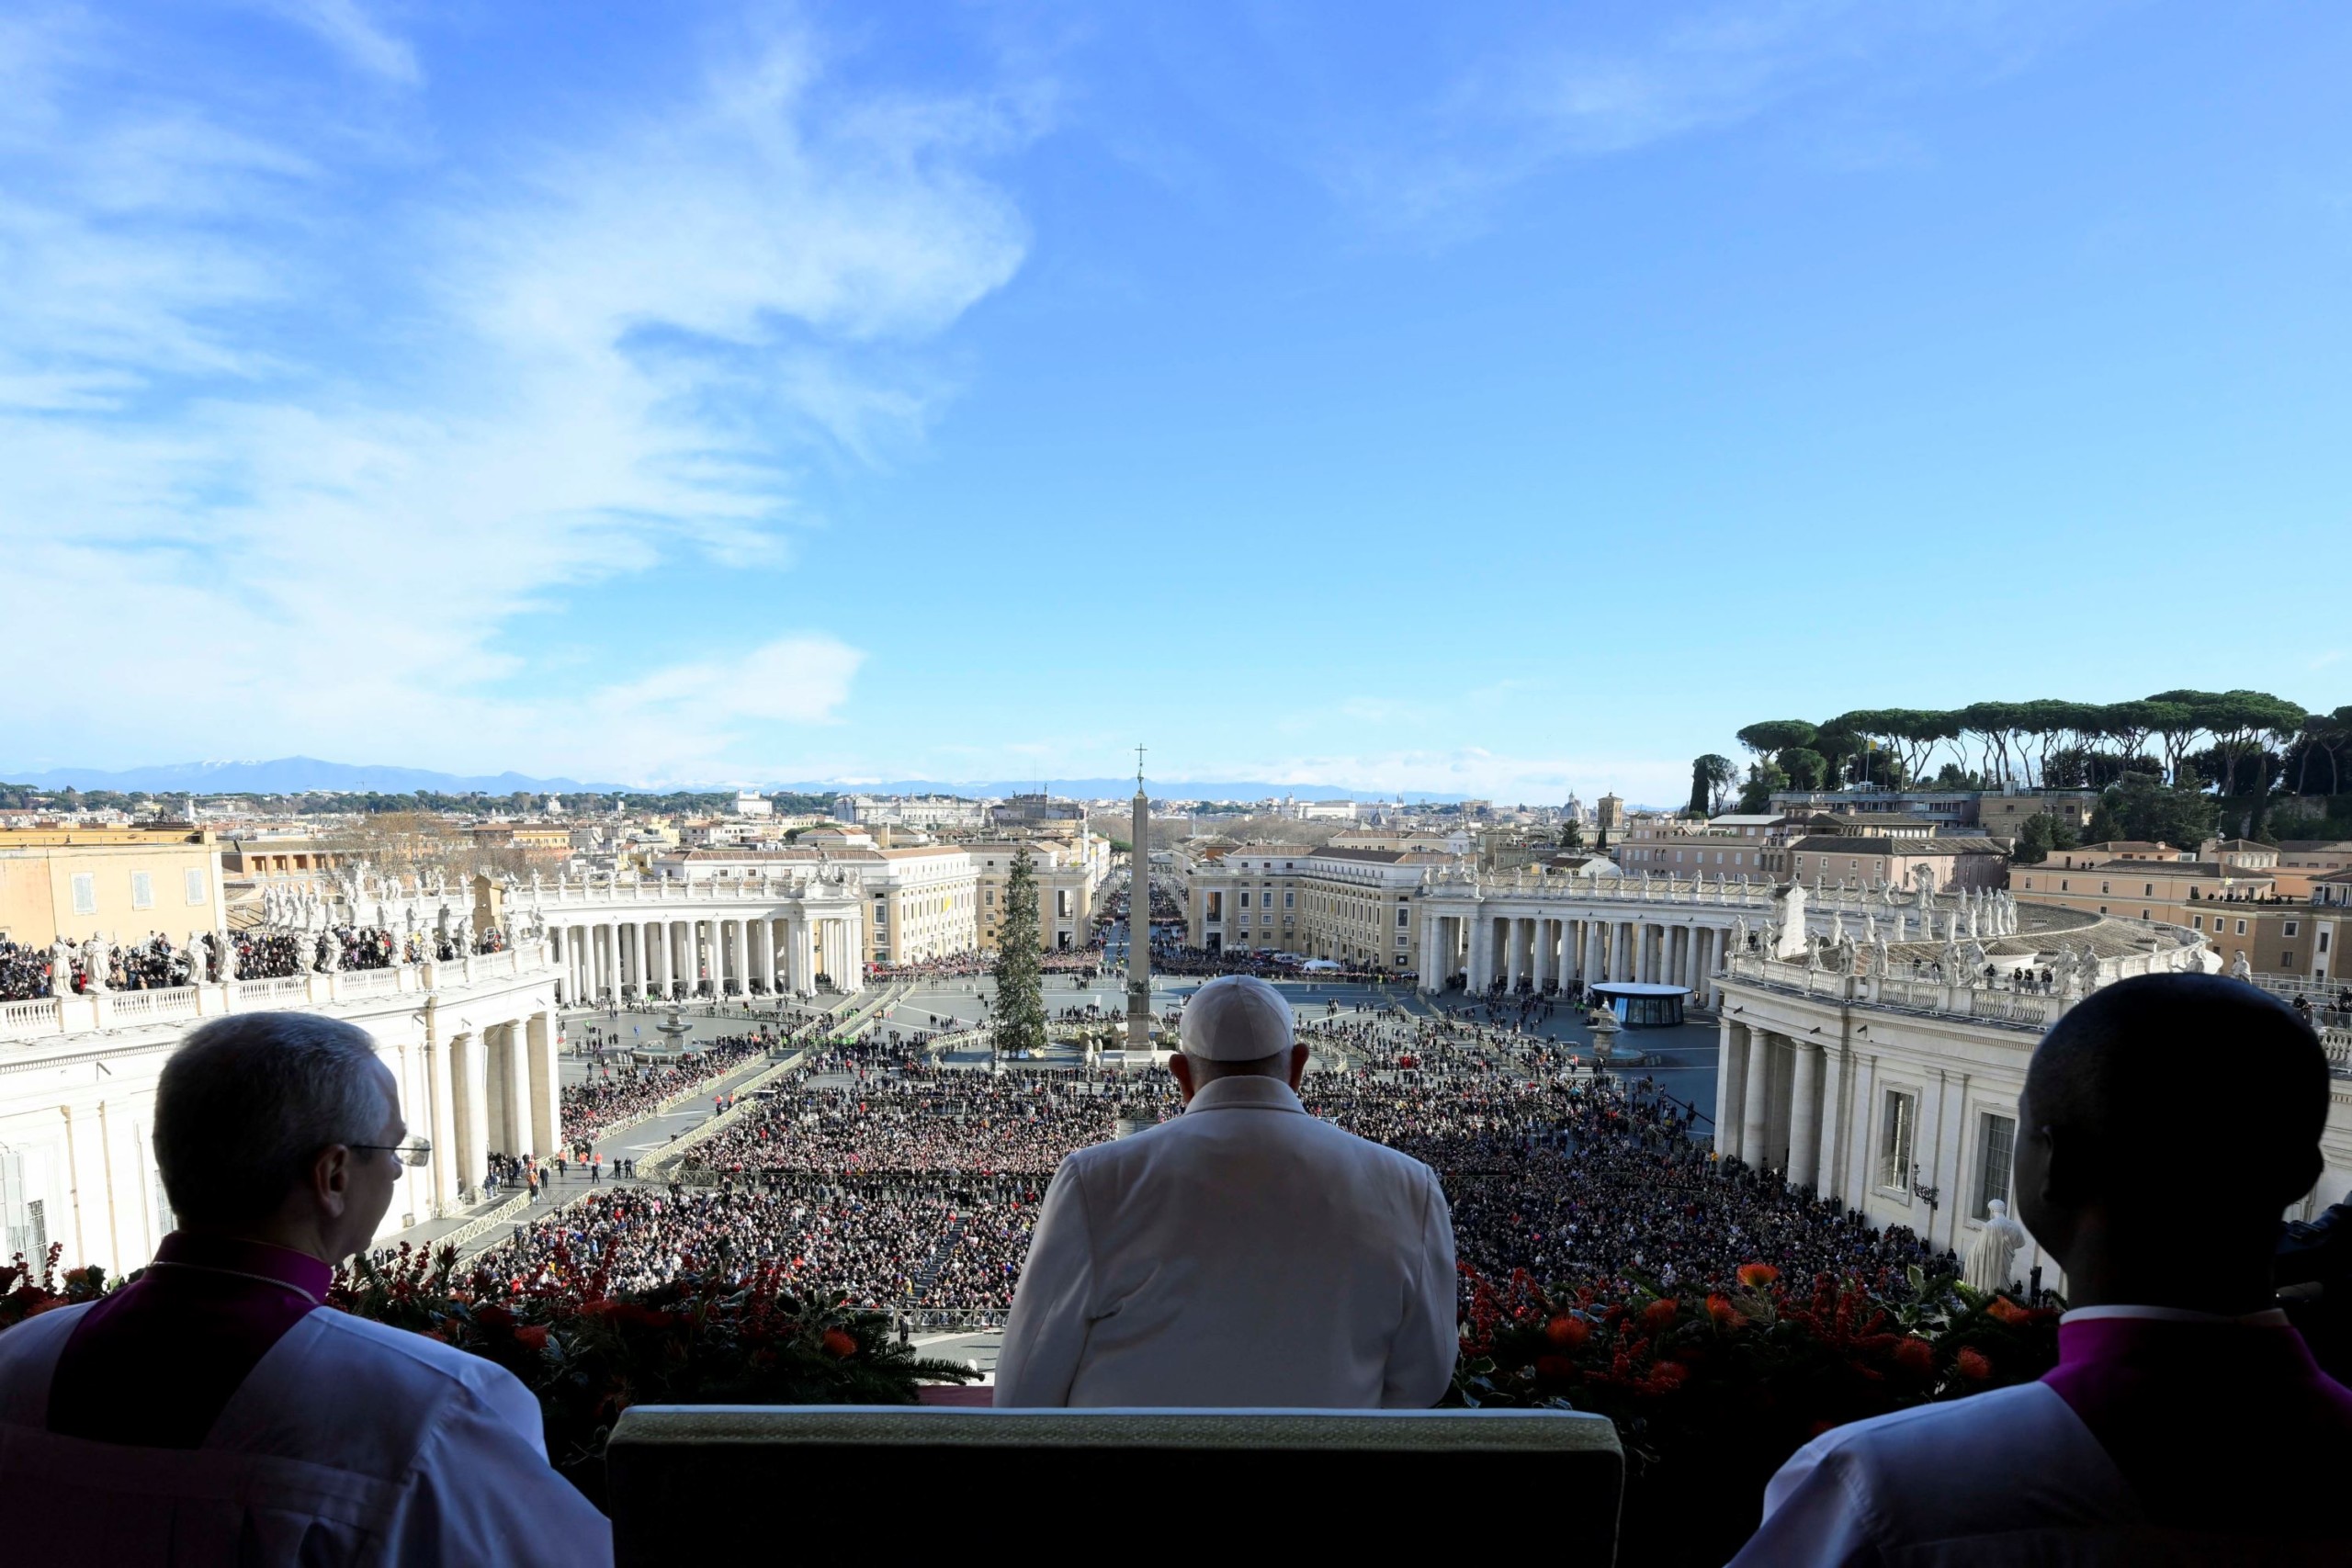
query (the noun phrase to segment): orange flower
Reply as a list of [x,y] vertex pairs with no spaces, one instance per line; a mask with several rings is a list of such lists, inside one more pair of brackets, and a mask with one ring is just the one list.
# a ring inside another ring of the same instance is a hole
[[1956,1359],[1957,1368],[1963,1377],[1981,1382],[1989,1379],[1993,1372],[1993,1367],[1988,1358],[1973,1348],[1962,1348]]
[[1988,1304],[1986,1309],[1989,1315],[2005,1324],[2013,1325],[2021,1325],[2030,1321],[2033,1315],[2029,1310],[2012,1302],[2006,1297],[1996,1295]]
[[857,1348],[854,1339],[846,1332],[838,1328],[826,1329],[821,1337],[821,1343],[826,1351],[837,1358],[845,1359],[854,1353]]
[[1728,1297],[1719,1293],[1709,1295],[1707,1302],[1707,1310],[1713,1322],[1720,1327],[1729,1329],[1738,1327],[1739,1314],[1736,1306]]
[[1546,1339],[1553,1345],[1572,1350],[1582,1347],[1589,1337],[1590,1325],[1582,1319],[1567,1314],[1561,1314],[1551,1318],[1544,1330]]
[[1758,1262],[1740,1266],[1736,1271],[1736,1279],[1742,1286],[1754,1289],[1768,1285],[1778,1280],[1779,1270],[1772,1265]]
[[1654,1335],[1671,1325],[1679,1314],[1679,1302],[1673,1298],[1665,1298],[1651,1303],[1641,1311],[1639,1322],[1644,1332]]
[[1926,1339],[1916,1337],[1905,1337],[1894,1347],[1894,1359],[1905,1371],[1924,1376],[1932,1371],[1934,1362],[1932,1348]]

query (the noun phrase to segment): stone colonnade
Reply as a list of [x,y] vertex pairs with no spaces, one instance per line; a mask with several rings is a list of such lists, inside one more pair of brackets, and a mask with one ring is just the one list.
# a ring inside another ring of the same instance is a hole
[[863,973],[855,917],[793,914],[696,917],[605,915],[551,925],[565,1004],[574,1006],[607,999],[813,992],[820,976],[840,990],[856,989]]
[[1648,911],[1632,917],[1495,913],[1454,914],[1424,908],[1419,983],[1424,991],[1437,991],[1460,976],[1473,993],[1486,993],[1499,980],[1510,992],[1529,988],[1539,992],[1566,983],[1621,981],[1682,986],[1690,991],[1692,1006],[1713,1007],[1716,998],[1714,979],[1728,952],[1730,929],[1685,918],[1668,919]]
[[1724,1156],[1781,1174],[1797,1186],[1824,1189],[1824,1106],[1837,1101],[1841,1087],[1832,1081],[1841,1068],[1841,1058],[1826,1050],[1824,1041],[1810,1036],[1800,1038],[1726,1017],[1720,1022],[1715,1149]]
[[426,1037],[421,1048],[423,1106],[413,1094],[404,1095],[413,1134],[428,1137],[433,1150],[429,1167],[433,1213],[450,1213],[478,1200],[491,1155],[551,1156],[561,1147],[557,1021],[553,1010],[540,1010],[521,1018],[484,1023],[469,1016],[451,1019],[446,1010],[428,1006]]

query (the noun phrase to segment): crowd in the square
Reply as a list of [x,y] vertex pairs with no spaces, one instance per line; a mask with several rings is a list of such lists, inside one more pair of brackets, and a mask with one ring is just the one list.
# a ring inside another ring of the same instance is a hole
[[[605,1191],[526,1231],[498,1255],[497,1269],[517,1280],[609,1269],[613,1285],[717,1270],[731,1280],[776,1261],[809,1288],[886,1307],[996,1318],[1010,1308],[1037,1201],[1068,1152],[1181,1113],[1181,1097],[1170,1077],[1082,1067],[991,1072],[940,1066],[903,1042],[817,1046],[801,1078],[761,1100],[690,1151],[671,1188]],[[1537,1031],[1565,998],[1510,998],[1455,1003],[1436,1016],[1386,1005],[1341,1012],[1338,998],[1301,999],[1301,1030],[1322,1063],[1302,1088],[1307,1111],[1431,1165],[1453,1201],[1459,1259],[1492,1276],[1524,1269],[1550,1284],[1610,1286],[1635,1279],[1663,1289],[1724,1289],[1743,1264],[1764,1260],[1793,1271],[1956,1268],[1900,1229],[1870,1231],[1806,1195],[1713,1159],[1694,1132],[1694,1114],[1646,1083],[1596,1075],[1584,1048]],[[566,1127],[610,1125],[679,1090],[684,1073],[639,1069],[566,1090]],[[729,1048],[759,1049],[756,1033]]]

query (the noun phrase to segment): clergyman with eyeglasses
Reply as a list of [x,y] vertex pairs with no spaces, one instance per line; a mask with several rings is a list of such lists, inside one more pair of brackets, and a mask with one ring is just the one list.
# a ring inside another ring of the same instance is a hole
[[507,1371],[436,1341],[323,1306],[334,1266],[370,1243],[404,1170],[430,1153],[406,1132],[394,1079],[360,1028],[315,1015],[287,1011],[220,1019],[194,1030],[163,1068],[155,1095],[152,1137],[163,1184],[180,1222],[141,1277],[97,1302],[45,1312],[0,1336],[0,1504],[12,1557],[29,1562],[427,1562],[579,1566],[612,1561],[608,1521],[548,1464],[537,1399]]

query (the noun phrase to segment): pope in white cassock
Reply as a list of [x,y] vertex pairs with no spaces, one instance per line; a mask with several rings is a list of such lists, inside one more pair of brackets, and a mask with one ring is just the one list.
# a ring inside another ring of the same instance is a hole
[[1276,988],[1251,976],[1224,976],[1203,987],[1188,1003],[1171,1070],[1187,1097],[1185,1113],[1146,1133],[1071,1153],[1061,1164],[1042,1205],[998,1363],[995,1405],[1353,1408],[1431,1406],[1448,1387],[1456,1356],[1455,1269],[1450,1212],[1435,1174],[1424,1164],[1308,1115],[1296,1092],[1310,1050],[1295,1042],[1292,1011]]
[[165,1065],[157,1090],[153,1134],[160,1174],[180,1223],[141,1279],[97,1302],[46,1312],[0,1335],[0,1559],[28,1563],[486,1563],[591,1568],[613,1561],[608,1521],[547,1463],[537,1400],[504,1369],[444,1344],[323,1306],[334,1265],[368,1244],[388,1209],[408,1150],[394,1082],[364,1031],[332,1019],[290,1012],[225,1018],[198,1028]]

